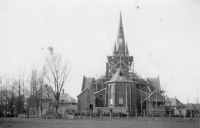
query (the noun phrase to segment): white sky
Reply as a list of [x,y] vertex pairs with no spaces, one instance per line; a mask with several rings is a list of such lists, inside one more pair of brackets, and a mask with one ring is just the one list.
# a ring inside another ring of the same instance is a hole
[[107,56],[112,54],[114,42],[116,41],[119,21],[119,13],[121,10],[125,36],[125,39],[128,43],[130,55],[134,56],[134,70],[144,78],[151,77],[156,77],[159,75],[162,88],[165,90],[167,95],[171,97],[177,97],[181,102],[186,103],[189,96],[189,101],[195,103],[198,94],[197,90],[200,90],[200,14],[200,0],[120,0],[78,0],[14,0],[0,0],[0,75],[5,75],[9,77],[18,76],[21,71],[25,70],[27,77],[33,66],[39,68],[44,62],[45,58],[49,53],[47,48],[50,46],[54,47],[55,52],[62,54],[64,58],[70,61],[72,65],[72,70],[65,86],[65,91],[75,98],[81,91],[83,75],[87,77],[96,77],[102,75],[105,71],[105,64],[107,60]]

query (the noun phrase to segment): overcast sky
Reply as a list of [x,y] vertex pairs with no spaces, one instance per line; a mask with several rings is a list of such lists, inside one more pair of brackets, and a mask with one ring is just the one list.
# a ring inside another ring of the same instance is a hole
[[0,0],[0,76],[17,77],[21,71],[25,70],[27,77],[33,66],[40,68],[44,63],[45,57],[49,55],[48,47],[54,47],[55,52],[63,55],[64,59],[69,60],[72,66],[72,70],[65,86],[65,91],[75,98],[81,91],[83,76],[90,77],[97,77],[105,73],[105,64],[107,60],[107,56],[112,54],[114,44],[117,38],[117,33],[119,21],[119,14],[121,10],[124,29],[125,39],[128,44],[130,55],[134,56],[134,71],[146,78],[148,77],[153,78],[159,76],[161,85],[169,97],[176,97],[182,102],[186,104],[189,96],[189,101],[195,103],[198,95],[200,95],[197,91],[200,90],[200,0],[116,0],[53,0]]

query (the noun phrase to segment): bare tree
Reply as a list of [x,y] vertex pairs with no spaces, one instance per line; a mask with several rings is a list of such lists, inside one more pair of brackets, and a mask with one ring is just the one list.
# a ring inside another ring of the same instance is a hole
[[[23,99],[22,94],[20,97],[18,94],[19,91],[17,85],[18,87],[18,82],[16,81],[15,80],[13,84],[13,81],[11,85],[10,79],[6,79],[6,81],[4,85],[4,88],[1,89],[1,92],[3,96],[4,100],[6,104],[5,106],[6,110],[7,111],[11,113],[9,114],[13,114],[14,110],[15,112],[17,108],[17,112],[19,112],[19,108],[20,108],[20,111],[23,106],[18,107],[20,106],[18,105],[21,104],[22,106]],[[18,108],[13,107],[15,106]]]
[[49,59],[50,58],[46,58],[47,68],[46,66],[47,70],[46,75],[45,75],[47,79],[48,80],[50,85],[52,88],[52,92],[56,101],[56,113],[58,113],[59,103],[60,94],[63,87],[67,78],[71,68],[69,62],[63,62],[62,57],[61,55],[50,54],[53,56]]
[[39,85],[38,78],[38,76],[37,71],[34,67],[31,72],[31,75],[29,81],[30,79],[29,83],[30,81],[30,95],[28,101],[28,103],[27,103],[29,107],[27,108],[28,110],[28,112],[31,107],[33,111],[32,112],[34,115],[35,113],[35,107],[38,111],[39,107],[39,99],[37,93],[37,89]]
[[42,114],[43,109],[42,104],[42,100],[43,94],[42,96],[43,92],[43,84],[45,83],[44,80],[46,72],[46,70],[45,66],[44,66],[40,75],[39,76],[38,80],[40,87],[39,97],[40,95],[39,99],[40,97],[40,108]]

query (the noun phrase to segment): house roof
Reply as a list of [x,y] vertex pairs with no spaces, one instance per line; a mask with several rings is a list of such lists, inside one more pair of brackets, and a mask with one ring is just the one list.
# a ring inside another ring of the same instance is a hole
[[105,83],[116,82],[133,82],[130,78],[128,74],[126,72],[125,73],[121,67],[120,67],[110,80],[107,82]]
[[42,99],[50,99],[55,100],[55,98],[52,92],[52,89],[50,85],[49,87],[46,83],[46,85],[43,85],[42,88],[42,93],[41,90],[41,86],[39,90],[37,90],[39,97],[41,98],[42,95]]
[[[55,99],[54,95],[52,91],[52,87],[47,85],[48,84],[42,86],[42,99],[50,99],[54,101],[55,101]],[[60,93],[60,100],[59,98],[60,102],[62,100],[65,102],[76,102],[76,100],[67,93]],[[39,97],[41,97],[41,86],[40,89],[39,88],[38,93]]]
[[184,104],[184,106],[185,106],[187,110],[194,110],[195,108],[193,104],[189,103],[190,104]]
[[64,93],[60,94],[60,100],[66,102],[76,102],[76,100],[67,93],[62,94]]
[[156,91],[150,96],[150,100],[153,101],[165,101],[165,99],[161,94]]
[[186,105],[186,109],[189,110],[200,110],[200,104],[195,104],[189,103],[191,104],[184,104],[185,107]]
[[196,110],[200,110],[200,104],[194,104],[196,109]]
[[77,110],[77,105],[74,105],[70,106],[66,106],[66,110],[69,110],[67,111],[72,110]]
[[79,98],[81,95],[82,94],[87,91],[91,93],[93,95],[94,95],[92,91],[90,89],[86,88],[77,96]]
[[86,77],[84,76],[83,78],[82,91],[86,88],[90,89],[92,87],[92,83],[94,79],[93,77]]
[[177,98],[169,98],[168,97],[166,106],[170,106],[170,102],[171,104],[171,106],[184,106],[184,104],[180,102]]
[[159,77],[157,78],[147,78],[147,80],[150,84],[151,90],[159,90],[160,91],[161,90]]

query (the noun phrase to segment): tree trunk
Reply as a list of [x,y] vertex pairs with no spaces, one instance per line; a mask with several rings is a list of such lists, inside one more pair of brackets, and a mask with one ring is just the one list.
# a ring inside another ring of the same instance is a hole
[[56,114],[58,114],[59,102],[59,100],[57,100],[56,103]]

